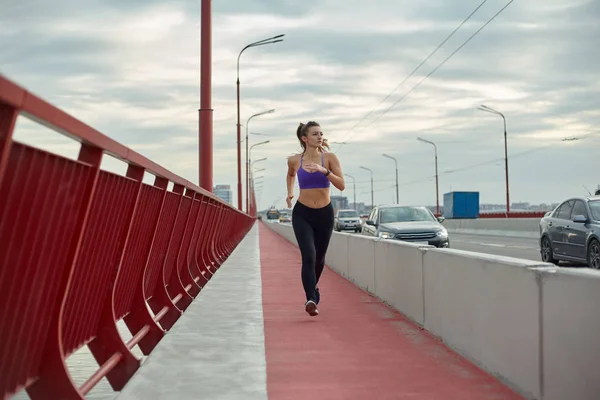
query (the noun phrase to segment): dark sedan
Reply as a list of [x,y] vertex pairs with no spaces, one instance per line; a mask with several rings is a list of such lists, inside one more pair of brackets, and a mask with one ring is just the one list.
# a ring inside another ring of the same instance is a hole
[[426,244],[438,247],[449,247],[449,239],[447,231],[440,223],[445,219],[442,217],[436,218],[428,208],[424,207],[389,205],[384,206],[377,206],[372,211],[362,230],[363,234],[377,237],[385,239],[392,239],[416,243]]
[[566,200],[553,210],[545,215],[539,222],[541,260],[558,265],[559,261],[583,262],[591,268],[600,269],[600,196],[592,196],[590,197],[577,197]]

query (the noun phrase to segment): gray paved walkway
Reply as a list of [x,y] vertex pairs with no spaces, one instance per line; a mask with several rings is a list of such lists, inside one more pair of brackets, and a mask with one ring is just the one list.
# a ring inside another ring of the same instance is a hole
[[255,225],[167,335],[163,339],[117,398],[121,400],[160,399],[178,400],[191,399],[267,399],[266,384],[266,369],[262,301],[260,259],[257,224]]

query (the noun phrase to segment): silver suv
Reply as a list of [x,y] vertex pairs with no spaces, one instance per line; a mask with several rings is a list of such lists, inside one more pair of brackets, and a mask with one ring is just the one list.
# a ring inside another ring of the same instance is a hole
[[346,230],[353,230],[357,233],[361,231],[362,225],[359,215],[356,210],[352,209],[343,209],[337,211],[334,222],[334,229],[339,232]]

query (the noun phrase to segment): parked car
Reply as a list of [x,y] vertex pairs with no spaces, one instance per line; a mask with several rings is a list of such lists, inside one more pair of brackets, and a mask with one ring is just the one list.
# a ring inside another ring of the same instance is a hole
[[385,205],[383,206],[376,206],[372,211],[362,229],[363,234],[378,237],[384,239],[392,239],[416,243],[421,243],[431,245],[438,247],[449,247],[449,238],[447,230],[440,223],[444,221],[444,217],[436,217],[427,207],[415,206]]
[[539,228],[540,234],[540,250],[542,261],[557,264],[561,261],[567,261],[584,263],[591,268],[600,269],[600,196],[591,196],[589,197],[575,197],[564,201],[540,220]]
[[279,222],[282,223],[291,223],[291,217],[289,214],[285,213],[280,213],[279,218]]
[[357,233],[361,232],[362,224],[360,217],[356,210],[352,209],[340,209],[342,210],[337,210],[334,221],[334,229],[339,232],[345,230],[353,230]]

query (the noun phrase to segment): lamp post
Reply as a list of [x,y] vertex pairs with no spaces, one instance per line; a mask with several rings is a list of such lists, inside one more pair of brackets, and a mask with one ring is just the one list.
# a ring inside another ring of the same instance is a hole
[[237,143],[238,181],[237,187],[238,197],[238,209],[242,212],[242,189],[241,166],[241,136],[240,113],[240,90],[239,67],[240,58],[242,54],[246,49],[279,42],[283,41],[282,37],[285,35],[281,34],[276,36],[272,37],[248,44],[241,50],[237,58],[237,79],[236,83],[237,93]]
[[249,162],[250,162],[249,158],[248,135],[248,127],[249,123],[252,118],[267,114],[270,114],[276,111],[273,109],[269,109],[271,110],[264,111],[253,115],[248,118],[245,128],[246,128],[246,134],[245,138],[246,144],[246,196],[246,210],[248,211],[248,194],[249,174]]
[[263,158],[253,161],[251,167],[253,167],[255,163],[267,160],[266,156],[265,158],[264,156]]
[[399,194],[398,175],[398,166],[396,158],[390,156],[386,154],[383,154],[381,155],[385,157],[391,159],[395,162],[396,186],[396,203],[399,204]]
[[255,144],[251,146],[250,145],[249,153],[249,157],[251,157],[251,152],[253,148],[257,146],[266,144],[270,143],[270,140],[265,140],[267,141],[260,142]]
[[436,193],[436,213],[439,217],[440,212],[439,205],[439,196],[438,175],[438,163],[437,150],[437,146],[431,141],[418,137],[417,140],[418,140],[425,143],[433,145],[434,149],[435,163],[435,171]]
[[[254,147],[265,144],[270,143],[270,139],[266,141],[260,142],[251,146],[249,150],[249,154],[251,154],[251,151]],[[247,194],[246,200],[247,204],[246,205],[246,209],[248,213],[250,212],[249,205],[250,203]],[[249,185],[247,183],[247,191]],[[253,192],[253,196],[254,198],[254,194]],[[248,163],[249,165],[249,162]],[[249,184],[249,181],[248,182]],[[254,204],[254,201],[253,202]]]
[[346,174],[345,176],[352,179],[353,181],[353,196],[354,208],[356,211],[357,206],[356,205],[356,194],[355,183],[355,179],[352,175]]
[[373,210],[374,206],[374,199],[373,180],[373,171],[370,169],[363,166],[360,166],[360,168],[365,170],[370,171],[371,175],[371,210]]
[[504,124],[504,139],[505,161],[505,170],[506,192],[506,213],[508,214],[510,211],[509,188],[509,175],[508,166],[507,143],[507,136],[506,119],[504,115],[500,112],[489,107],[484,105],[478,107],[479,110],[495,114],[501,116],[503,120]]

